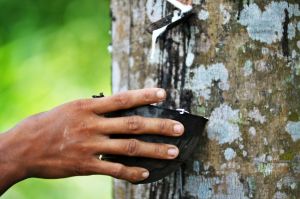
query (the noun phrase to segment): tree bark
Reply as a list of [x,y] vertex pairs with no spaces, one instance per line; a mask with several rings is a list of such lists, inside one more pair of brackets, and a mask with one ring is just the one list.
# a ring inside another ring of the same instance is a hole
[[150,60],[151,48],[151,35],[146,30],[147,26],[170,13],[174,8],[164,0],[111,0],[112,20],[113,92],[148,87],[161,87],[167,89],[168,97],[163,106],[171,108],[183,108],[194,114],[209,117],[210,121],[206,131],[208,140],[205,145],[199,145],[193,156],[175,173],[156,183],[138,186],[116,180],[114,193],[116,199],[134,199],[147,198],[151,199],[184,198],[192,199],[209,198],[300,198],[300,4],[298,0],[279,1],[229,0],[194,0],[193,5],[196,14],[187,21],[168,31],[157,43],[154,59]]

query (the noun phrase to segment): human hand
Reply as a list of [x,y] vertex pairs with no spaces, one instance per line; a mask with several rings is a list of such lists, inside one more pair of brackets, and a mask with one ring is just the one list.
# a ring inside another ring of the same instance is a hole
[[172,159],[176,158],[179,152],[177,147],[172,145],[162,144],[148,143],[132,139],[110,139],[110,135],[116,133],[120,134],[125,133],[142,134],[146,133],[170,136],[181,136],[185,128],[179,122],[167,119],[149,118],[145,118],[137,116],[114,118],[105,118],[103,114],[114,111],[148,104],[157,103],[165,99],[166,95],[164,89],[153,88],[151,89],[133,90],[117,94],[113,96],[100,98],[77,100],[57,107],[49,111],[32,116],[26,119],[5,134],[0,135],[0,169],[6,173],[0,180],[0,192],[16,182],[30,177],[49,178],[59,178],[82,175],[103,174],[133,182],[141,181],[147,178],[149,173],[146,169],[135,167],[128,167],[118,163],[107,162],[99,159],[99,154],[115,154],[131,156],[138,156],[162,159]]

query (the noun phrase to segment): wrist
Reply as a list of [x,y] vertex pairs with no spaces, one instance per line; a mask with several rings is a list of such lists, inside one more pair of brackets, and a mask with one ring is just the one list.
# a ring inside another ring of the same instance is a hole
[[9,188],[16,183],[23,180],[27,178],[26,170],[24,165],[22,165],[22,161],[18,161],[23,157],[20,157],[20,153],[18,153],[18,145],[22,143],[18,143],[17,137],[13,131],[14,130],[10,130],[9,132],[2,134],[0,134],[0,171],[1,169],[0,176],[0,195],[2,194]]

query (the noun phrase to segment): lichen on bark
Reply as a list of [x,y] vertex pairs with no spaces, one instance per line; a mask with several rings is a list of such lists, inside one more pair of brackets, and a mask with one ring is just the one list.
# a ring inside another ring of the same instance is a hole
[[113,19],[112,28],[113,84],[114,92],[121,90],[157,86],[165,88],[168,92],[168,97],[163,106],[171,108],[184,108],[195,114],[211,117],[211,121],[208,125],[208,139],[201,143],[191,158],[178,171],[157,183],[136,186],[117,180],[115,182],[115,198],[161,198],[300,198],[300,142],[299,135],[300,107],[300,6],[297,0],[280,1],[206,0],[193,0],[195,14],[189,20],[175,27],[159,39],[154,60],[150,61],[151,35],[146,30],[147,26],[154,21],[170,13],[174,8],[162,0],[142,0],[138,1],[112,0],[111,5]]

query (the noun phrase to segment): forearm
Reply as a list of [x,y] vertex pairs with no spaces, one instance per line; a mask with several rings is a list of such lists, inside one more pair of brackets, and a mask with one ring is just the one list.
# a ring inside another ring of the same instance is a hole
[[0,167],[1,171],[0,178],[0,196],[8,189],[15,184],[20,181],[24,179],[21,173],[19,172],[17,167],[13,165],[5,165],[1,164]]
[[20,181],[24,179],[25,179],[25,174],[24,170],[21,166],[17,161],[13,161],[21,157],[15,157],[17,153],[11,153],[15,151],[13,148],[17,146],[13,143],[14,138],[13,137],[13,132],[6,132],[8,133],[0,134],[0,196],[8,189],[15,184]]

